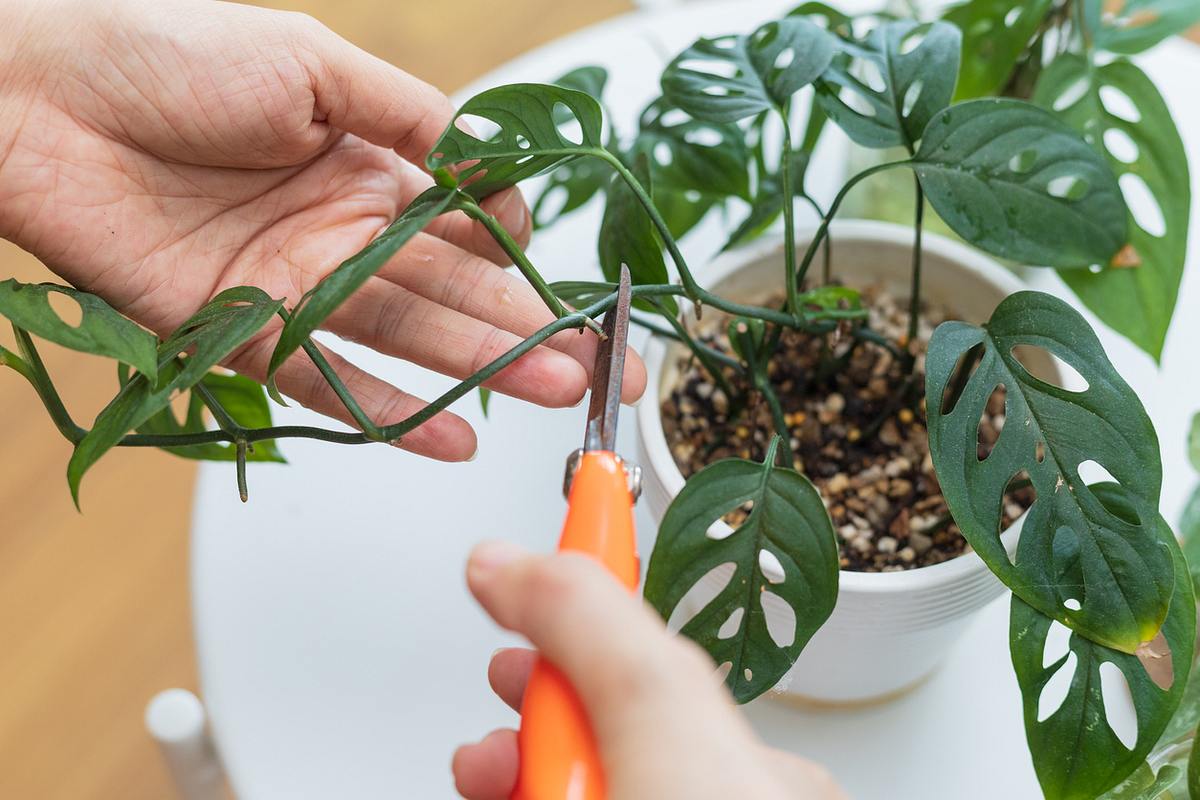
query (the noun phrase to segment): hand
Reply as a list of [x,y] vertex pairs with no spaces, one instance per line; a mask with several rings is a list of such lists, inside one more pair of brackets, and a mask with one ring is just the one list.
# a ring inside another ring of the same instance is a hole
[[[508,544],[492,543],[478,546],[470,558],[467,575],[470,589],[489,614],[504,628],[524,634],[574,685],[590,717],[606,773],[609,800],[642,800],[646,798],[681,798],[709,800],[749,797],[758,800],[837,800],[845,796],[822,767],[766,747],[755,736],[715,677],[712,663],[700,649],[685,640],[670,636],[657,616],[627,592],[593,560],[580,555],[530,556]],[[453,770],[458,790],[468,800],[507,800],[517,777],[516,731],[500,730],[454,753]],[[489,666],[488,679],[499,697],[517,711],[536,656],[531,650],[510,649],[497,652]]]
[[[233,285],[255,285],[290,304],[381,231],[431,180],[418,166],[454,115],[448,99],[429,85],[354,47],[306,16],[203,0],[123,0],[102,4],[80,0],[9,0],[0,10],[0,147],[0,233],[38,256],[56,273],[160,334],[169,333],[216,293]],[[498,267],[505,257],[483,228],[457,212],[438,219],[327,320],[327,328],[338,335],[457,378],[466,377],[553,319],[526,283]],[[487,384],[495,390],[548,406],[572,406],[586,391],[596,339],[568,331],[510,366]],[[343,380],[377,424],[392,424],[416,412],[424,403],[326,353]],[[402,447],[443,460],[466,460],[475,452],[475,434],[463,419],[444,412],[405,438]],[[280,390],[317,411],[352,422],[308,358],[300,353],[276,373]],[[230,356],[225,366],[262,381],[279,327],[276,323]],[[484,203],[523,244],[529,239],[531,216],[515,188]],[[626,363],[625,398],[637,399],[645,384],[645,371],[635,356]]]

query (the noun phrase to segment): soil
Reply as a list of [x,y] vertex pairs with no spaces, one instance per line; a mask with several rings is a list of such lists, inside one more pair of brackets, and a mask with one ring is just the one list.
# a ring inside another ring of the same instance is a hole
[[[853,338],[847,325],[828,338],[789,330],[781,338],[780,347],[769,368],[770,379],[784,409],[796,469],[806,475],[820,491],[837,532],[842,570],[874,572],[902,570],[945,562],[971,549],[949,516],[929,455],[925,422],[924,355],[930,333],[937,324],[951,316],[945,309],[923,308],[915,347],[916,365],[911,378],[900,359],[883,346]],[[723,457],[762,459],[774,430],[768,405],[753,393],[743,414],[731,408],[731,400],[687,355],[681,359],[678,385],[661,405],[663,425],[669,447],[685,478]],[[869,328],[902,349],[906,345],[907,307],[877,286],[862,291],[863,304],[870,310]],[[979,458],[985,458],[1003,426],[1004,397],[995,393],[979,425]],[[725,329],[730,319],[710,310],[692,334],[711,347],[732,355]],[[1006,494],[1002,524],[1005,528],[1032,504],[1035,492],[1026,486]],[[743,506],[725,518],[734,527],[744,520],[750,509]],[[844,369],[822,369],[832,359],[845,359]]]

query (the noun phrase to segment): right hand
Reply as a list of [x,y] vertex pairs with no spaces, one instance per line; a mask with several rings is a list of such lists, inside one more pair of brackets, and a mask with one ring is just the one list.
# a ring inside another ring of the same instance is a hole
[[[757,800],[844,800],[845,795],[820,765],[769,748],[759,741],[715,678],[712,661],[689,641],[669,635],[660,619],[619,584],[595,560],[574,553],[534,557],[505,542],[477,546],[468,564],[468,583],[475,597],[501,626],[523,634],[570,679],[589,714],[606,773],[609,800],[753,798]],[[456,751],[452,766],[458,790],[466,800],[507,800],[515,783],[518,763],[516,731],[502,729]],[[499,697],[517,711],[537,652],[515,647],[497,652],[488,668],[489,681]]]

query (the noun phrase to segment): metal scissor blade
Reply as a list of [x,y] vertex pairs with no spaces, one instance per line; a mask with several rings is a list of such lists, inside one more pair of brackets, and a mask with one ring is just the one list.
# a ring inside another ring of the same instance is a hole
[[616,304],[605,316],[602,327],[606,337],[598,346],[594,368],[584,445],[584,451],[600,450],[614,452],[628,333],[631,297],[631,279],[628,267],[622,263]]

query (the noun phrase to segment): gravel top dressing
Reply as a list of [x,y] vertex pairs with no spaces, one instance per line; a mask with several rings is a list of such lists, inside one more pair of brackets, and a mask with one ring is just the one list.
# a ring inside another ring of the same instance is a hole
[[[911,382],[890,349],[845,335],[835,338],[831,348],[824,338],[789,330],[782,335],[780,352],[770,365],[770,378],[784,408],[797,470],[808,476],[823,496],[838,534],[841,569],[868,572],[894,571],[941,563],[970,549],[950,517],[930,460],[925,422],[924,351],[933,327],[951,316],[944,308],[924,308],[918,334],[916,371]],[[686,479],[710,463],[729,457],[763,459],[773,428],[767,403],[755,400],[745,414],[732,413],[729,399],[686,354],[680,359],[678,382],[661,406],[664,431],[674,458]],[[863,304],[871,310],[870,327],[891,342],[902,342],[907,328],[906,304],[874,285],[862,291]],[[985,458],[1004,424],[1004,399],[1002,390],[992,395],[979,427],[979,457]],[[708,311],[696,332],[702,342],[723,352],[732,353],[726,332],[729,317]],[[1004,499],[1005,529],[1034,502],[1033,489],[1027,487],[1010,490]],[[726,517],[733,527],[743,521],[750,508],[744,507]]]

